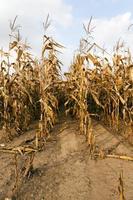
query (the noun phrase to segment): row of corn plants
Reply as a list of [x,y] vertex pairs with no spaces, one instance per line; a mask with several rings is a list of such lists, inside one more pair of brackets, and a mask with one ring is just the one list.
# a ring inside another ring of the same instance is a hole
[[19,30],[19,26],[16,25],[16,17],[13,22],[10,23],[10,27],[11,31],[10,36],[9,49],[5,52],[2,48],[0,51],[0,111],[1,127],[3,130],[4,137],[11,139],[16,135],[22,134],[29,126],[34,120],[38,120],[38,130],[36,134],[36,147],[38,144],[39,138],[43,138],[47,137],[56,120],[58,108],[58,90],[59,88],[58,83],[61,79],[60,71],[61,63],[57,56],[58,49],[63,47],[62,46],[49,37],[44,34],[42,47],[41,60],[34,59],[30,52],[30,46],[23,42]]
[[[133,63],[131,53],[119,40],[115,48],[112,56],[108,54],[105,50],[92,41],[91,35],[91,31],[93,27],[91,28],[91,18],[87,27],[84,26],[87,36],[81,39],[80,43],[80,47],[76,54],[74,55],[73,62],[68,73],[65,74],[67,82],[66,87],[66,94],[67,98],[66,105],[67,111],[73,113],[79,120],[80,132],[88,136],[92,131],[91,116],[94,116],[100,120],[104,121],[108,126],[113,127],[116,132],[122,130],[124,126],[128,130],[128,134],[132,136],[133,130]],[[99,57],[99,51],[101,52]]]

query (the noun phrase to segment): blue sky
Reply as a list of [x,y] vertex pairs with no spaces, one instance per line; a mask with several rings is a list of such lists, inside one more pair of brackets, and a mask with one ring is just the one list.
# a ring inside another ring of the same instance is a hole
[[79,18],[81,17],[85,18],[88,17],[88,13],[90,15],[92,15],[98,18],[99,17],[112,17],[116,15],[125,13],[126,12],[130,11],[131,8],[133,10],[132,4],[132,0],[82,0],[67,0],[65,1],[72,5],[73,8],[73,12],[74,16]]
[[22,0],[24,1],[16,0],[0,0],[0,46],[6,47],[8,42],[9,24],[9,19],[13,19],[17,15],[19,16],[18,23],[22,25],[21,31],[23,38],[27,38],[32,48],[35,55],[39,56],[41,49],[41,45],[43,32],[42,23],[45,19],[48,13],[50,14],[52,21],[51,27],[49,29],[47,33],[54,37],[66,47],[63,51],[61,58],[64,65],[63,70],[66,71],[72,59],[73,51],[78,48],[80,38],[84,35],[83,27],[83,23],[87,24],[91,16],[93,16],[93,23],[96,27],[93,34],[95,42],[97,42],[100,46],[104,46],[107,50],[111,52],[113,48],[118,39],[125,40],[127,46],[129,46],[133,52],[133,28],[128,32],[128,26],[133,23],[133,4],[132,0]]

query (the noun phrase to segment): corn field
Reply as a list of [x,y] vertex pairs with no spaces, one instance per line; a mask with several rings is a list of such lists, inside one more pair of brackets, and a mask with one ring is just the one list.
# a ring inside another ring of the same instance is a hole
[[[58,56],[64,47],[46,34],[44,34],[42,42],[42,51],[39,59],[34,58],[31,53],[30,46],[24,42],[22,40],[19,30],[19,26],[16,25],[16,17],[13,22],[10,23],[10,38],[8,51],[0,50],[0,124],[2,137],[7,141],[10,141],[26,132],[31,124],[37,122],[38,126],[37,130],[34,134],[34,139],[33,148],[37,150],[41,149],[45,144],[54,126],[59,120],[59,113],[69,115],[78,120],[79,129],[81,134],[85,135],[91,153],[94,151],[95,139],[93,132],[92,120],[97,120],[109,127],[117,134],[121,132],[125,137],[133,136],[133,62],[130,50],[125,48],[123,44],[119,41],[115,48],[112,56],[108,54],[105,50],[100,47],[90,39],[91,29],[91,19],[88,27],[83,26],[86,32],[86,37],[81,39],[80,42],[79,48],[74,55],[69,71],[65,73],[63,78],[61,71],[62,63]],[[49,26],[48,17],[44,26],[46,30]],[[97,52],[101,52],[100,57]]]
[[[132,135],[133,127],[133,67],[131,54],[129,50],[122,53],[123,44],[118,43],[115,49],[113,57],[108,60],[104,54],[101,58],[92,52],[93,48],[100,48],[99,46],[84,39],[80,40],[80,50],[74,55],[73,62],[68,73],[64,73],[66,77],[63,81],[61,74],[61,62],[58,58],[58,52],[63,46],[59,44],[44,34],[43,39],[41,60],[35,60],[29,52],[29,46],[22,42],[18,28],[15,23],[16,22],[16,18],[10,25],[11,32],[10,35],[9,51],[7,53],[1,48],[0,55],[0,72],[0,109],[1,127],[3,130],[4,137],[11,139],[16,135],[22,134],[34,120],[38,120],[38,132],[36,135],[36,145],[38,146],[38,139],[47,137],[51,129],[56,122],[58,115],[58,105],[60,104],[61,98],[65,99],[64,105],[64,110],[66,113],[70,113],[78,119],[81,133],[87,136],[92,129],[91,124],[91,117],[95,117],[102,120],[111,127],[115,127],[115,130],[118,131],[122,124],[130,128],[130,132]],[[62,90],[63,92],[64,97],[62,97]],[[11,61],[13,56],[13,62]],[[14,73],[11,74],[12,70]]]

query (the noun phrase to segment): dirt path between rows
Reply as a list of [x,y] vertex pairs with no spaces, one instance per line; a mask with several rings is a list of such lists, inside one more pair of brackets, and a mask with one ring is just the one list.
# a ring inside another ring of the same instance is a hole
[[[68,120],[63,120],[54,128],[51,139],[47,142],[45,150],[36,154],[34,162],[34,166],[35,172],[32,177],[31,177],[23,183],[18,192],[17,200],[112,200],[119,199],[118,188],[118,182],[119,174],[123,169],[126,200],[133,200],[133,162],[109,158],[98,160],[92,160],[89,155],[89,150],[84,136],[79,134],[78,126],[76,121]],[[120,138],[117,138],[105,129],[100,123],[94,122],[94,133],[96,137],[97,145],[104,149],[109,149],[114,146],[116,146],[115,153],[120,154],[126,154],[132,156],[133,154],[133,148],[124,142],[120,142]],[[7,196],[11,189],[14,178],[14,169],[12,156],[0,153],[0,200],[3,200]],[[23,136],[15,139],[12,144],[17,146],[23,142],[23,140],[33,136],[33,130]]]

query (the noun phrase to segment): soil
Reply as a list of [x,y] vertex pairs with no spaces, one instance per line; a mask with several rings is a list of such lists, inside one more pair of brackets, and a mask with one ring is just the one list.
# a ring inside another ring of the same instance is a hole
[[[133,200],[133,175],[132,171],[133,167],[133,162],[125,160],[111,158],[99,159],[92,159],[89,154],[89,149],[86,141],[85,136],[79,134],[78,122],[71,119],[61,119],[52,131],[51,136],[46,143],[44,150],[36,153],[33,164],[33,171],[30,177],[26,178],[20,186],[12,199],[23,200],[111,200],[120,199],[118,191],[119,177],[120,172],[123,171],[124,193],[127,200]],[[116,154],[132,156],[133,154],[133,147],[124,141],[122,137],[117,137],[111,133],[102,125],[99,122],[93,121],[93,129],[96,139],[96,144],[98,148],[105,149]],[[14,156],[6,153],[0,152],[0,200],[9,199],[10,198],[15,181],[14,168],[15,170],[14,161]],[[11,142],[7,143],[5,147],[13,147],[21,145],[32,138],[33,138],[36,132],[36,125],[33,130],[31,130],[16,138]]]

